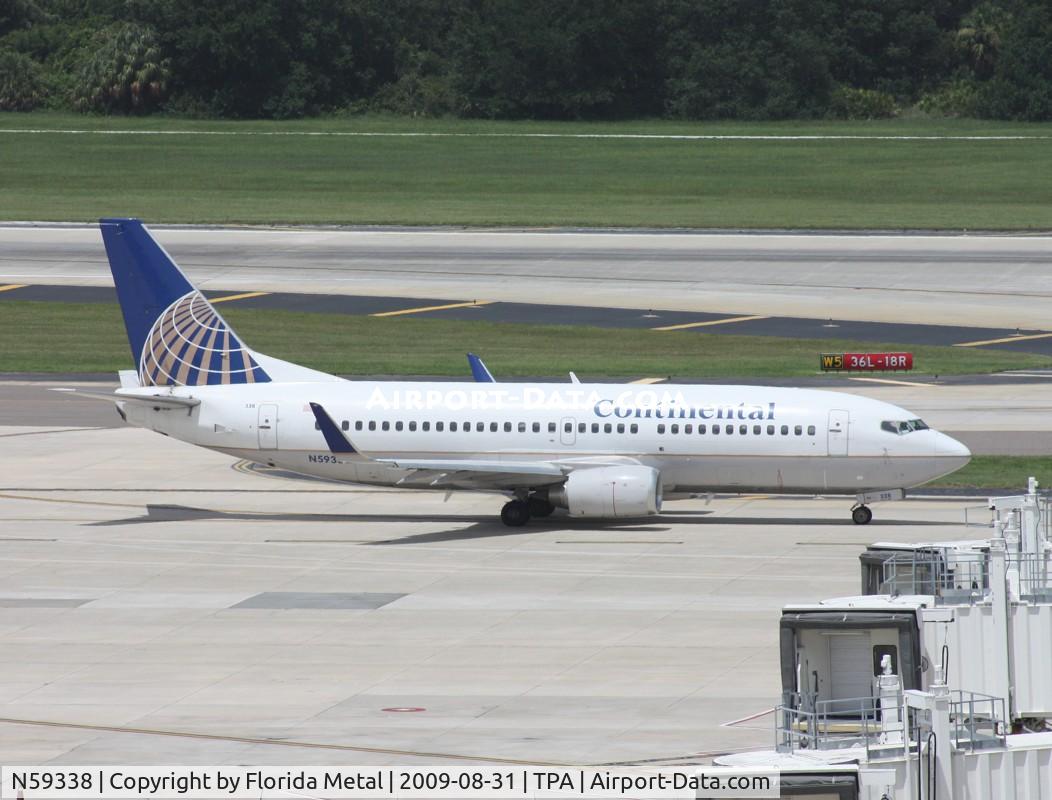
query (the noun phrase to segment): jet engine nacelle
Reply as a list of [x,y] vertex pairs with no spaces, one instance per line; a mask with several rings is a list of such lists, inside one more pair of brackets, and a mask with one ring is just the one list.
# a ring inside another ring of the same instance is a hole
[[653,515],[660,512],[661,502],[661,484],[658,470],[644,466],[628,465],[579,469],[571,472],[564,484],[549,491],[549,500],[556,506],[568,509],[570,516],[603,518]]

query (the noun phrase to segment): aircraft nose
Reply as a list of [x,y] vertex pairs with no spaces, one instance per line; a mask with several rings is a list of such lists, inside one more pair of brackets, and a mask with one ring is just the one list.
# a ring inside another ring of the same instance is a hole
[[936,455],[940,457],[948,457],[962,459],[962,465],[970,459],[972,454],[967,446],[955,439],[943,433],[938,433],[936,438],[935,447]]

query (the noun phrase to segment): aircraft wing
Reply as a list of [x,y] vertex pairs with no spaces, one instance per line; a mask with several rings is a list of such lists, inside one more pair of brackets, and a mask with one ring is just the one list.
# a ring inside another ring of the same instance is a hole
[[400,469],[413,470],[412,474],[398,482],[402,485],[424,483],[434,486],[446,486],[462,488],[495,489],[544,486],[563,483],[567,476],[566,472],[557,466],[547,462],[504,462],[461,460],[457,459],[443,460],[375,459],[379,463],[389,464]]

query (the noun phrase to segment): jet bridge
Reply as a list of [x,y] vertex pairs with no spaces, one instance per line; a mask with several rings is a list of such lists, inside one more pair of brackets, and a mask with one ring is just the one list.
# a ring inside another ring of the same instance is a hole
[[977,800],[1000,796],[1052,800],[1052,552],[1049,505],[1032,479],[1025,495],[991,499],[990,539],[912,545],[883,542],[871,546],[861,559],[864,595],[784,607],[780,623],[782,701],[775,711],[775,752],[732,754],[715,759],[722,766],[777,770],[783,779],[782,797],[828,797],[843,800]]

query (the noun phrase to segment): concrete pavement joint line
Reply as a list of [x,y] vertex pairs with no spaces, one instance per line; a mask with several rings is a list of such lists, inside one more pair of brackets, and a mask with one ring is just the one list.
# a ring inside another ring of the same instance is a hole
[[731,727],[742,723],[751,721],[767,715],[773,713],[776,709],[772,707],[756,713],[733,720],[725,722],[720,724],[720,727]]
[[265,296],[271,294],[270,292],[255,291],[216,298],[211,298],[207,301],[212,304]]
[[[697,759],[718,757],[726,755],[731,751],[721,750],[703,751],[680,756],[675,756],[664,758],[654,758],[609,762],[591,765],[595,767],[625,767],[687,761],[692,762]],[[746,750],[739,750],[734,752],[745,752],[755,750],[759,750],[763,748],[750,748]],[[696,764],[688,764],[692,767]]]
[[292,136],[312,137],[415,138],[516,138],[539,139],[606,139],[706,141],[732,140],[755,141],[982,141],[1028,141],[1052,139],[1052,136],[1038,135],[840,135],[810,134],[793,135],[699,134],[585,133],[447,132],[284,131],[144,130],[28,129],[0,129],[0,134],[124,135],[163,136],[260,136],[269,137]]
[[642,544],[649,545],[653,544],[658,545],[665,545],[669,544],[676,545],[680,545],[684,543],[682,540],[556,540],[555,544],[614,544],[621,545]]
[[[158,488],[154,487],[136,488],[86,487],[57,488],[38,487],[0,487],[0,492],[35,492],[94,493],[98,492],[111,493],[186,493],[190,494],[205,493],[260,494],[288,493],[293,494],[344,494],[359,495],[378,494],[385,495],[391,492],[349,489],[282,489],[278,488],[256,489],[187,487],[188,488]],[[8,436],[28,435],[30,434],[11,434]],[[106,427],[97,430],[111,430]]]
[[458,759],[486,763],[496,763],[555,766],[567,766],[560,762],[542,762],[491,757],[405,750],[329,743],[309,742],[178,731],[171,730],[102,725],[0,717],[0,724],[25,725],[111,733],[147,735],[249,744],[269,745],[273,746],[381,754],[427,758]]
[[770,318],[762,315],[751,315],[749,316],[742,316],[673,325],[653,328],[650,330],[657,331],[669,331],[711,326],[718,325],[764,319]]
[[931,387],[936,386],[939,384],[930,383],[912,382],[910,381],[860,376],[858,377],[850,377],[849,380],[863,382],[914,387]]
[[42,498],[23,495],[19,495],[4,493],[0,493],[0,499],[31,501],[61,504],[69,504],[99,506],[138,509],[145,509],[144,504],[132,504],[85,500]]
[[412,308],[383,312],[375,313],[368,315],[374,317],[388,317],[442,310],[475,307],[489,305],[495,302],[486,300],[479,301],[473,300],[474,301]]
[[[445,547],[430,544],[426,545],[402,545],[401,550],[421,550],[427,552],[448,552],[457,554],[470,553],[485,556],[493,555],[493,551],[486,548],[476,548],[467,546],[455,547]],[[630,554],[635,558],[647,558],[652,559],[673,558],[678,560],[689,559],[711,560],[712,556],[708,554],[689,554],[651,553],[641,554],[634,552]],[[838,562],[843,556],[825,556],[809,554],[796,556],[792,555],[780,555],[779,560],[812,562],[815,558]],[[564,558],[569,552],[565,550],[530,549],[530,554]],[[136,546],[143,547],[150,544],[172,545],[171,539],[149,539],[140,537],[136,539]],[[756,561],[755,554],[743,555],[721,554],[720,558],[726,560],[739,560]],[[205,540],[197,539],[192,541],[196,544],[228,544],[228,540]],[[870,540],[864,542],[836,542],[840,544],[865,547]],[[567,574],[591,574],[579,569],[566,570]],[[474,568],[499,569],[480,563]],[[581,551],[577,554],[595,557],[593,552]],[[797,542],[797,544],[826,544],[821,542]],[[629,555],[618,553],[603,553],[604,556]],[[411,566],[416,566],[419,562],[404,562]],[[104,539],[100,544],[112,544]],[[314,558],[304,560],[318,561],[319,559]],[[355,569],[352,564],[348,569]],[[377,566],[385,566],[382,562]],[[120,543],[119,546],[129,546]],[[568,554],[575,554],[572,550]]]
[[978,347],[980,346],[1031,340],[1048,338],[1052,337],[1052,333],[1039,333],[1041,334],[1023,335],[1019,335],[1002,338],[954,344],[955,347]]
[[[849,289],[879,292],[890,292],[987,297],[992,296],[1004,297],[1045,298],[1052,297],[1052,293],[986,290],[957,290],[942,287],[934,289],[869,285],[848,286],[841,284],[805,284],[806,288],[840,290]],[[683,284],[692,287],[699,283],[698,279],[688,278],[635,277],[616,275],[573,275],[503,271],[500,276],[584,282],[652,283],[657,284]],[[385,274],[404,274],[431,277],[459,276],[475,278],[489,277],[488,273],[463,270],[448,270],[442,271],[397,267],[387,270]],[[300,272],[376,273],[381,271],[374,267],[328,267],[313,265],[300,268]],[[195,263],[186,258],[182,265],[189,269],[259,270],[257,265]],[[102,282],[98,286],[112,286],[112,281],[103,275],[49,274],[48,278],[77,279],[96,278]],[[753,286],[800,289],[801,284],[766,281],[753,284]],[[270,282],[302,284],[302,276],[268,278]],[[0,281],[15,278],[40,278],[40,273],[24,274],[0,274]],[[333,280],[352,282],[358,278],[338,278]],[[199,284],[215,279],[206,277],[197,279]],[[102,266],[104,262],[94,262]],[[588,306],[603,308],[608,306]]]
[[54,434],[62,433],[92,431],[109,430],[109,428],[97,426],[93,427],[81,427],[43,430],[22,432],[16,433],[0,434],[0,438],[8,438],[26,436]]

